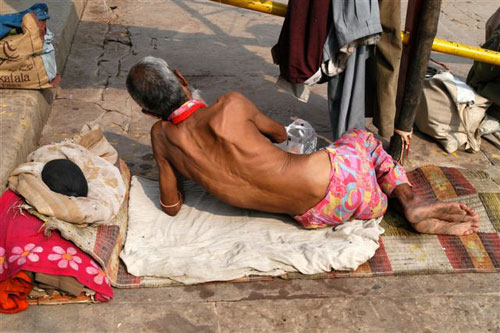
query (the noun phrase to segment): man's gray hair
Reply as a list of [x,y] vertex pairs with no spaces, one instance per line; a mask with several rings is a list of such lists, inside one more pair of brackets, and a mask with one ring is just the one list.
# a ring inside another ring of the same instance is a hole
[[165,60],[149,56],[144,58],[132,66],[127,77],[126,82],[127,89],[132,97],[142,108],[151,113],[153,113],[166,120],[169,115],[183,104],[188,99],[181,86],[177,77]]

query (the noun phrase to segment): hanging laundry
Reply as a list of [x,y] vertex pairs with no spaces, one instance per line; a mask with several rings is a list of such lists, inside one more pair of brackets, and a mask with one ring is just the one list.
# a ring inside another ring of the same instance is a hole
[[280,69],[280,77],[277,84],[286,90],[291,92],[302,101],[306,102],[309,96],[309,83],[308,79],[314,76],[318,71],[322,62],[323,56],[323,48],[331,25],[332,17],[331,10],[332,4],[332,0],[300,1],[291,0],[289,1],[287,13],[279,38],[278,42],[271,50],[274,63],[279,65]]
[[329,82],[328,96],[330,117],[334,139],[339,138],[346,130],[357,127],[364,128],[365,102],[366,61],[372,52],[373,46],[379,39],[381,28],[377,0],[349,1],[336,1],[330,0],[304,1],[290,0],[288,7],[288,12],[277,44],[272,49],[274,63],[280,64],[280,75],[277,85],[292,93],[300,100],[306,102],[309,97],[311,86],[317,83]]

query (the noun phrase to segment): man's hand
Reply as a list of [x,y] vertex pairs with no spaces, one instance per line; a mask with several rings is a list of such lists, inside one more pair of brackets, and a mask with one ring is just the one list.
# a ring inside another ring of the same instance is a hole
[[254,121],[256,125],[260,132],[270,139],[274,143],[281,143],[287,140],[287,133],[285,127],[280,123],[268,117],[260,112],[258,112],[255,117]]

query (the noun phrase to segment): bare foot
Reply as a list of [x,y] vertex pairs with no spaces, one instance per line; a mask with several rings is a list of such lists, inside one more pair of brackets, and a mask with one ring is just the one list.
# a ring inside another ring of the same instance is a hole
[[410,201],[406,203],[405,212],[406,217],[415,230],[421,233],[436,234],[459,235],[469,235],[479,230],[479,216],[473,209],[462,203],[446,203],[440,202],[427,204]]

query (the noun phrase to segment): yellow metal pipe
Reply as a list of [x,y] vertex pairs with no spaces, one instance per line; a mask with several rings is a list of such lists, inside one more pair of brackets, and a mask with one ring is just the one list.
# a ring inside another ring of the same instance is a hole
[[286,16],[287,9],[287,5],[271,1],[263,0],[209,0],[211,1],[230,5],[238,7],[252,10],[270,14],[283,17]]
[[[444,53],[464,58],[469,58],[481,62],[488,63],[500,66],[500,52],[493,51],[491,50],[448,41],[446,40],[435,38],[432,45],[432,50],[436,52]],[[403,44],[407,45],[409,42],[409,33],[406,33],[402,30],[401,33]]]
[[493,51],[488,49],[481,48],[448,41],[435,38],[432,46],[432,50],[437,52],[444,53],[460,57],[472,59],[481,62],[493,64],[500,67],[500,52]]
[[[448,41],[435,38],[432,46],[432,50],[438,52],[475,60],[500,66],[500,52],[485,49]],[[283,17],[286,16],[287,9],[287,5],[271,1],[263,0],[209,0],[211,1],[230,5],[261,12]],[[403,44],[408,44],[409,38],[409,33],[405,33],[401,32]]]

